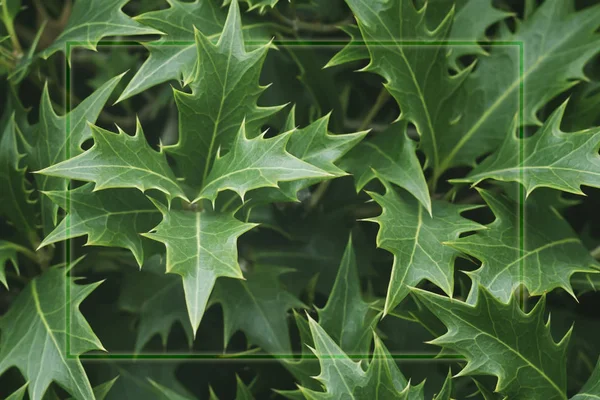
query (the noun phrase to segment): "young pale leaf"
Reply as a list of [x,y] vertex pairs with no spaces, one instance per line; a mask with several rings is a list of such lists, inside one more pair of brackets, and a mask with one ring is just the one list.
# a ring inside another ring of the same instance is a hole
[[600,359],[599,359],[594,370],[593,370],[592,374],[586,383],[578,394],[571,398],[571,400],[592,400],[600,398]]
[[166,268],[167,273],[175,273],[182,276],[189,318],[195,335],[205,310],[209,296],[218,277],[225,277],[243,279],[243,275],[238,264],[236,243],[239,236],[256,226],[256,224],[243,223],[236,219],[230,214],[221,213],[168,210],[163,206],[155,202],[163,214],[163,221],[151,232],[142,235],[165,244],[167,261]]
[[[89,49],[95,50],[98,42],[103,38],[109,36],[120,36],[137,35],[160,34],[161,32],[136,22],[121,10],[129,0],[90,0],[79,2],[75,2],[68,23],[57,39],[50,46],[39,54],[45,59],[58,51],[62,51],[66,53],[69,43]],[[66,56],[70,59],[70,53]]]
[[156,335],[160,336],[162,344],[166,348],[168,337],[173,325],[178,322],[184,328],[190,348],[193,341],[193,334],[186,309],[185,297],[182,285],[181,277],[173,274],[165,274],[165,263],[163,255],[156,255],[147,260],[140,271],[125,271],[122,279],[121,290],[118,301],[119,309],[139,315],[139,323],[137,327],[137,336],[135,342],[135,350],[138,354],[148,342]]
[[[34,136],[27,160],[30,167],[34,170],[40,170],[61,162],[82,153],[81,145],[93,135],[88,123],[94,123],[112,92],[121,79],[122,74],[108,81],[76,107],[70,111],[68,115],[58,116],[54,111],[46,84],[40,101],[39,122],[34,127]],[[58,206],[48,198],[41,197],[41,211],[44,233],[49,234],[57,223],[57,216]],[[39,191],[63,191],[67,189],[68,182],[64,178],[35,174],[35,180]],[[66,130],[68,120],[69,126]]]
[[413,294],[449,328],[447,332],[430,343],[458,352],[465,356],[468,362],[458,375],[490,375],[498,378],[496,390],[511,399],[566,399],[566,354],[570,332],[565,335],[557,345],[552,337],[549,324],[544,322],[545,297],[542,298],[528,315],[521,310],[516,297],[512,297],[507,305],[499,301],[483,287],[479,286],[477,303],[472,305],[419,289],[413,289]]
[[[52,381],[56,382],[70,394],[78,398],[95,399],[92,388],[81,363],[77,357],[67,356],[65,342],[69,339],[71,355],[77,356],[91,350],[104,350],[102,345],[79,310],[79,304],[100,284],[80,285],[71,284],[71,337],[65,337],[66,316],[64,311],[66,300],[65,288],[67,279],[65,269],[54,267],[32,280],[20,294],[9,310],[0,321],[0,374],[15,365],[29,383],[28,390],[31,400],[41,400]],[[29,362],[33,359],[38,361]]]
[[52,201],[67,211],[67,215],[55,229],[43,240],[39,247],[85,235],[89,236],[86,245],[121,247],[131,250],[137,262],[141,266],[146,255],[144,251],[144,241],[140,234],[147,232],[160,222],[160,213],[148,198],[137,190],[133,189],[112,189],[100,191],[92,191],[93,184],[89,183],[70,191],[54,191],[44,192]]
[[174,94],[179,114],[179,139],[176,144],[163,147],[166,153],[172,155],[177,164],[179,174],[184,177],[187,185],[199,191],[208,175],[218,150],[228,150],[235,139],[243,120],[251,137],[255,136],[267,118],[283,107],[257,107],[256,102],[265,88],[258,84],[260,73],[269,45],[262,46],[250,52],[246,52],[241,26],[240,13],[238,4],[235,0],[230,6],[223,31],[216,45],[202,33],[196,30],[195,34],[198,62],[195,75],[190,85],[192,93],[187,93],[175,90]]
[[351,354],[364,354],[368,353],[371,343],[373,328],[378,315],[374,312],[369,313],[369,303],[365,302],[362,297],[355,255],[352,246],[352,241],[350,237],[344,253],[335,282],[325,307],[318,310],[319,324],[339,345],[344,352]]
[[264,138],[264,134],[248,140],[244,121],[231,148],[226,155],[221,157],[217,156],[200,195],[195,201],[205,198],[214,202],[219,192],[228,189],[237,193],[243,201],[246,193],[250,190],[265,187],[278,187],[278,182],[301,180],[311,178],[321,178],[334,177],[334,175],[291,155],[285,148],[294,131],[290,131],[268,139]]
[[138,119],[135,136],[131,136],[119,129],[119,133],[117,134],[92,125],[92,136],[95,144],[88,150],[82,154],[36,172],[45,175],[95,182],[94,191],[112,188],[135,188],[143,192],[149,189],[156,189],[166,194],[169,198],[178,197],[186,199],[185,195],[177,183],[175,177],[168,164],[164,153],[153,150],[145,139],[141,126]]
[[331,338],[320,325],[309,316],[309,323],[315,346],[313,351],[319,360],[322,372],[315,379],[322,383],[326,391],[322,392],[300,387],[302,393],[306,399],[314,400],[321,399],[371,399],[376,400],[409,399],[413,400],[424,399],[423,384],[416,386],[411,386],[404,377],[393,359],[379,338],[374,334],[375,346],[372,359],[366,372],[361,367],[360,362],[353,362]]
[[228,343],[235,331],[241,330],[245,333],[250,344],[255,344],[265,351],[271,354],[291,354],[291,349],[286,312],[292,308],[304,308],[305,306],[301,301],[281,287],[279,280],[279,275],[290,271],[276,267],[261,265],[255,265],[253,271],[246,275],[246,280],[230,279],[224,279],[217,281],[211,303],[220,303],[223,309],[224,321],[224,343]]
[[588,129],[577,132],[563,132],[559,129],[568,102],[565,102],[553,113],[539,130],[531,137],[519,139],[514,135],[507,135],[505,141],[499,149],[474,169],[466,178],[453,180],[453,182],[470,182],[475,185],[486,179],[494,179],[504,181],[515,181],[521,183],[525,188],[528,195],[538,187],[547,187],[582,195],[581,185],[600,187],[600,157],[597,150],[600,145],[600,128]]
[[[482,189],[478,191],[497,218],[486,229],[473,235],[446,242],[450,246],[482,261],[481,267],[475,271],[466,273],[473,279],[473,288],[480,284],[501,301],[508,302],[513,292],[523,283],[531,295],[541,295],[559,287],[564,289],[574,296],[569,280],[575,272],[594,272],[593,266],[600,267],[581,242],[570,226],[555,209],[536,203],[528,204],[525,210],[524,240],[521,249],[519,221],[519,205],[503,196],[495,195]],[[475,303],[477,295],[476,291],[471,291],[468,302]]]
[[[176,0],[168,0],[169,8],[162,10],[148,12],[133,18],[138,22],[160,31],[166,34],[158,40],[144,45],[149,51],[150,56],[138,70],[121,95],[118,101],[124,100],[160,83],[171,80],[182,79],[186,85],[192,80],[198,53],[194,41],[194,26],[209,39],[217,39],[224,27],[227,14],[220,5],[218,1],[206,1],[196,0],[191,2]],[[251,23],[242,27],[245,38],[267,42],[264,24]]]
[[362,142],[345,156],[340,163],[340,167],[351,173],[355,179],[357,191],[359,191],[377,175],[405,189],[418,199],[431,216],[431,200],[423,172],[415,152],[416,144],[406,136],[407,123],[403,121],[391,125],[385,130]]
[[19,154],[17,139],[18,129],[16,125],[14,115],[12,115],[7,122],[0,140],[0,185],[8,190],[0,190],[0,215],[10,221],[25,240],[32,244],[30,245],[36,246],[38,241],[35,224],[35,218],[36,210],[30,197],[30,193],[26,187],[25,168],[19,165],[23,155]]
[[442,243],[458,238],[461,233],[483,229],[484,227],[468,219],[461,217],[462,212],[478,207],[471,205],[456,205],[441,201],[432,201],[432,216],[428,215],[416,199],[404,191],[397,191],[383,180],[386,186],[386,195],[370,192],[371,197],[382,207],[382,214],[367,221],[379,223],[380,228],[377,237],[377,245],[391,252],[395,256],[387,294],[385,309],[386,314],[395,308],[410,292],[409,287],[417,284],[426,279],[438,286],[449,295],[453,294],[454,278],[454,260],[461,253]]

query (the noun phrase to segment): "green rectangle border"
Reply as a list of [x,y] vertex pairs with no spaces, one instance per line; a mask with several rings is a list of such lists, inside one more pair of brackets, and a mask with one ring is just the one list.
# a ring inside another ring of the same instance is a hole
[[[254,354],[250,352],[233,354],[221,353],[166,353],[154,354],[150,353],[136,354],[129,353],[99,354],[71,354],[71,278],[71,238],[65,242],[65,251],[67,260],[66,289],[65,325],[66,359],[98,360],[106,359],[123,360],[199,360],[222,361],[258,361],[271,360],[276,361],[280,359],[296,360],[300,357],[311,359],[318,359],[314,354]],[[81,47],[89,50],[90,43],[79,41],[66,41],[66,55],[67,61],[65,65],[66,159],[70,159],[70,135],[71,87],[71,72],[70,57],[72,48]],[[520,41],[490,41],[484,43],[491,46],[515,46],[519,48],[519,74],[520,78],[519,91],[519,137],[523,139],[524,103],[524,88],[523,84],[524,68],[524,43]],[[323,47],[366,46],[366,42],[357,40],[351,42],[330,40],[319,41],[301,40],[272,40],[274,46],[310,46]],[[465,360],[464,356],[458,354],[420,353],[392,353],[391,358],[397,360],[424,361],[440,361],[447,362],[457,360]],[[518,184],[519,208],[518,212],[519,226],[519,248],[521,255],[519,263],[520,281],[524,283],[524,234],[525,198],[524,186]],[[480,46],[480,42],[474,41],[380,41],[376,46],[398,45],[405,46]],[[101,40],[95,46],[143,46],[139,41],[119,41]],[[195,41],[174,41],[152,44],[162,46],[193,46]],[[372,360],[373,354],[346,354],[349,358]],[[522,165],[524,158],[524,143],[520,140],[519,151],[519,164]],[[266,41],[245,41],[246,46],[264,45]],[[525,298],[523,284],[520,284],[520,298],[522,307]],[[67,191],[66,208],[70,207],[70,191]],[[522,167],[519,173],[521,182],[524,176],[524,171]],[[69,236],[70,227],[67,223],[65,235]]]

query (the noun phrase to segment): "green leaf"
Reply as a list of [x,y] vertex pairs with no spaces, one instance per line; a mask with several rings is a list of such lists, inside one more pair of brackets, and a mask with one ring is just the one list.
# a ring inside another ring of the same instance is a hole
[[113,189],[98,191],[92,191],[93,184],[89,183],[70,191],[56,191],[44,192],[51,200],[67,211],[67,215],[55,229],[43,240],[39,247],[85,235],[89,236],[85,245],[120,247],[129,249],[141,267],[147,255],[144,250],[144,241],[140,234],[147,232],[160,222],[160,213],[148,198],[137,190],[133,189]]
[[461,253],[442,243],[458,238],[461,233],[482,229],[481,225],[460,216],[461,212],[478,207],[471,205],[457,205],[437,200],[432,201],[432,216],[427,215],[424,209],[414,198],[404,191],[397,191],[384,181],[386,188],[385,196],[369,191],[370,196],[382,207],[381,215],[366,220],[378,223],[380,228],[377,238],[377,245],[393,254],[394,260],[384,310],[386,314],[395,308],[410,292],[409,287],[417,284],[426,279],[442,289],[448,296],[452,295],[454,287],[454,260]]
[[355,255],[352,246],[352,239],[350,238],[344,252],[335,282],[325,307],[321,309],[317,309],[319,317],[319,324],[344,351],[351,354],[368,354],[370,348],[372,336],[372,330],[379,315],[370,311],[369,303],[365,302],[362,297]]
[[163,221],[151,232],[142,235],[165,244],[167,261],[166,266],[166,273],[175,273],[182,276],[189,318],[195,335],[205,310],[209,296],[218,277],[225,277],[243,279],[243,275],[238,264],[236,243],[239,236],[257,225],[249,223],[243,223],[236,219],[230,214],[205,211],[199,212],[169,210],[155,202],[163,215]]
[[90,0],[86,2],[75,2],[67,25],[50,47],[39,54],[45,59],[58,51],[66,51],[69,45],[77,45],[94,51],[98,42],[103,38],[109,36],[120,36],[137,35],[160,34],[161,32],[136,22],[124,13],[122,9],[130,0]]
[[180,395],[179,393],[172,390],[167,387],[160,384],[148,378],[149,383],[153,386],[155,390],[155,394],[158,396],[157,399],[166,400],[191,400],[191,398],[186,396]]
[[[236,374],[236,395],[235,400],[255,400],[250,390],[240,378]],[[210,389],[210,400],[219,400],[215,393],[212,390],[212,388],[208,388]]]
[[571,400],[591,400],[596,399],[600,397],[600,359],[599,359],[594,370],[593,370],[592,374],[588,380],[579,393],[571,398]]
[[278,182],[282,182],[312,178],[322,178],[333,177],[334,175],[302,160],[293,156],[286,150],[286,146],[295,131],[289,131],[268,139],[263,138],[266,132],[253,139],[248,139],[244,121],[230,151],[221,158],[218,154],[210,173],[206,179],[205,184],[199,196],[195,201],[205,198],[214,202],[219,192],[227,189],[236,192],[243,201],[246,193],[251,190],[263,187],[278,187]]
[[379,338],[374,334],[375,346],[372,359],[366,372],[361,367],[360,362],[355,362],[350,359],[327,334],[323,328],[309,316],[309,323],[315,346],[313,351],[319,360],[321,371],[320,375],[315,377],[325,388],[326,392],[319,392],[302,387],[299,388],[307,399],[344,399],[348,398],[357,399],[424,399],[423,384],[416,386],[412,386],[407,382],[389,353]]
[[582,195],[581,185],[600,187],[600,157],[597,150],[600,143],[600,128],[588,129],[577,132],[561,132],[560,127],[567,103],[565,102],[553,113],[539,130],[531,137],[519,139],[512,135],[508,135],[500,148],[492,155],[475,168],[466,178],[453,180],[453,182],[470,182],[475,185],[486,179],[493,179],[503,181],[515,181],[521,183],[525,188],[528,195],[540,187],[547,187]]
[[[92,131],[87,124],[95,122],[112,92],[121,79],[122,74],[107,82],[68,113],[63,116],[58,116],[55,112],[50,99],[47,84],[40,100],[39,121],[34,127],[32,145],[28,150],[28,164],[32,170],[39,170],[66,160],[71,157],[82,153],[81,145],[92,136]],[[49,234],[57,223],[57,216],[58,206],[47,198],[41,196],[41,214],[44,233]],[[34,174],[37,189],[41,191],[63,191],[67,189],[68,182],[64,179],[56,177],[46,176]],[[70,128],[66,128],[68,122]]]
[[29,383],[28,382],[14,392],[5,399],[7,400],[22,400],[24,397],[28,387]]
[[156,189],[166,194],[169,198],[178,197],[186,200],[186,196],[176,182],[175,177],[168,164],[164,153],[153,150],[147,142],[138,119],[135,136],[130,136],[120,129],[118,134],[103,129],[96,126],[91,125],[94,146],[82,154],[36,172],[40,174],[71,179],[76,179],[95,183],[94,191],[112,188],[135,188],[143,192],[149,189]]
[[[242,0],[247,3],[249,7],[248,10],[249,11],[256,9],[258,9],[261,14],[264,14],[267,8],[274,8],[276,4],[277,4],[279,0]],[[237,0],[224,0],[223,4],[226,5],[234,2]]]
[[448,332],[429,343],[456,351],[465,356],[468,362],[458,375],[490,375],[498,378],[496,390],[509,398],[548,399],[566,399],[566,353],[570,332],[565,335],[557,345],[552,337],[549,324],[544,321],[545,296],[541,298],[532,311],[527,314],[520,309],[517,298],[512,296],[507,305],[499,301],[483,287],[479,287],[477,304],[473,305],[418,289],[413,289],[414,295],[447,326]]
[[435,395],[434,394],[433,400],[451,400],[451,397],[453,389],[452,371],[449,369],[446,379],[440,391],[440,392]]
[[0,240],[0,281],[8,290],[8,284],[6,278],[6,266],[8,261],[12,262],[13,267],[18,274],[20,274],[17,259],[17,254],[21,253],[31,258],[35,258],[35,253],[28,249],[18,244],[3,240]]
[[19,153],[17,139],[19,132],[15,120],[14,113],[8,120],[2,136],[0,140],[0,184],[5,188],[9,189],[0,191],[0,215],[10,221],[25,240],[27,240],[31,245],[36,246],[38,241],[35,224],[35,217],[36,211],[34,205],[34,201],[30,199],[30,191],[26,186],[28,183],[25,176],[26,172],[26,168],[19,165],[23,156]]
[[240,329],[246,334],[249,344],[254,344],[271,354],[291,354],[291,349],[286,312],[292,308],[305,308],[304,304],[294,296],[282,288],[279,279],[279,275],[291,271],[277,267],[261,265],[254,265],[252,271],[246,274],[245,280],[233,279],[224,279],[217,281],[211,303],[220,303],[223,309],[224,321],[224,343],[228,343],[234,333]]
[[[0,321],[0,374],[15,365],[29,382],[28,391],[32,400],[40,400],[52,381],[56,382],[70,394],[78,398],[95,399],[90,383],[77,356],[91,350],[105,350],[79,310],[79,304],[100,284],[80,285],[71,284],[71,305],[66,305],[66,284],[65,269],[54,267],[33,279],[19,295],[9,310]],[[64,308],[69,306],[71,310],[71,336],[67,337],[65,332],[66,316]],[[70,340],[70,355],[67,354],[66,343]],[[30,362],[31,358],[38,361]]]
[[211,165],[219,149],[222,153],[229,150],[244,120],[251,138],[255,136],[267,118],[283,107],[257,107],[256,102],[266,87],[258,85],[260,73],[269,45],[262,46],[250,52],[246,52],[241,27],[240,13],[238,4],[235,0],[230,7],[223,31],[216,45],[206,36],[196,29],[195,34],[198,62],[195,75],[190,85],[191,94],[175,90],[174,94],[179,114],[179,141],[174,145],[164,146],[165,151],[173,157],[176,162],[179,174],[183,176],[187,185],[199,191],[211,170]]
[[[479,189],[480,194],[497,218],[482,231],[470,236],[447,242],[448,245],[482,261],[481,267],[475,271],[466,273],[472,278],[474,289],[479,283],[500,300],[506,302],[510,299],[512,293],[522,282],[532,296],[541,295],[559,287],[574,295],[569,281],[572,274],[579,272],[594,272],[593,266],[600,266],[591,256],[570,226],[554,208],[534,203],[525,204],[524,236],[521,244],[519,218],[524,218],[519,212],[519,204],[505,197]],[[468,302],[475,303],[477,292],[471,291]]]
[[188,344],[191,348],[193,340],[193,334],[186,309],[185,297],[180,277],[172,274],[165,274],[165,261],[163,255],[155,255],[147,260],[140,271],[125,271],[122,279],[121,290],[118,301],[120,310],[138,314],[139,321],[135,343],[135,352],[139,353],[155,334],[160,336],[163,347],[167,347],[167,342],[172,326],[178,322],[184,329],[188,340]]
[[[198,55],[194,41],[194,27],[211,40],[218,38],[225,24],[226,14],[218,1],[202,1],[196,0],[191,2],[176,0],[168,0],[169,8],[145,13],[135,17],[136,21],[162,32],[166,34],[158,40],[144,45],[149,51],[150,55],[143,65],[137,70],[135,75],[120,96],[118,102],[129,98],[165,81],[181,79],[185,85],[193,79],[194,69]],[[243,26],[242,30],[246,39],[255,41],[260,40],[268,42],[264,24],[252,22]]]
[[348,171],[354,176],[357,191],[359,191],[377,175],[405,189],[415,196],[431,215],[431,200],[423,172],[415,152],[416,144],[406,136],[407,122],[400,122],[391,125],[385,130],[362,142],[347,154],[340,163],[340,167]]

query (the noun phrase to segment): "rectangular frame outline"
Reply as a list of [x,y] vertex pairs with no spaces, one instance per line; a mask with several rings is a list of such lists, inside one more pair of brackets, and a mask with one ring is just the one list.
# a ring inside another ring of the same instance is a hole
[[[71,254],[71,238],[65,241],[66,271],[66,287],[65,327],[66,359],[95,360],[111,359],[128,360],[196,360],[227,361],[296,360],[300,357],[306,359],[318,359],[313,353],[267,354],[249,354],[249,352],[229,354],[225,353],[144,353],[140,354],[128,353],[87,354],[76,355],[71,353]],[[65,82],[65,111],[66,159],[70,159],[70,135],[71,89],[71,67],[70,62],[71,50],[77,46],[89,50],[89,43],[82,41],[66,41]],[[524,126],[524,41],[486,41],[486,45],[502,47],[507,46],[516,46],[519,50],[519,91],[518,130],[519,138],[523,138]],[[524,186],[518,183],[518,208],[519,232],[518,236],[520,256],[519,261],[519,273],[520,283],[519,290],[521,307],[525,308],[524,267],[524,237],[525,193]],[[287,46],[368,47],[364,40],[341,41],[333,40],[288,40],[274,39],[270,42],[276,46]],[[387,41],[379,41],[375,46],[395,45],[400,46],[481,46],[478,41],[445,40],[441,41]],[[464,356],[457,354],[440,355],[440,353],[391,353],[390,357],[395,360],[437,361],[467,360]],[[128,40],[124,41],[100,40],[95,46],[143,46],[142,42]],[[158,43],[149,42],[154,46],[193,46],[195,41],[173,41]],[[352,359],[371,360],[374,354],[346,354],[339,357],[347,356]],[[522,165],[524,158],[524,141],[519,141],[519,164]],[[246,40],[245,46],[266,45],[266,41]],[[66,203],[68,209],[70,203],[71,180],[68,180]],[[521,166],[519,170],[519,178],[523,182],[524,170]],[[66,235],[69,236],[70,226],[66,225]]]

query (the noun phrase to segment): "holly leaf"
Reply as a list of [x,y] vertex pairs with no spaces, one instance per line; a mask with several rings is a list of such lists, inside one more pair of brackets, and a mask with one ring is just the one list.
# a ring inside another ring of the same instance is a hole
[[468,182],[476,185],[486,179],[493,179],[503,181],[516,181],[523,185],[528,197],[536,188],[546,187],[582,195],[581,185],[600,187],[600,157],[597,151],[600,141],[600,128],[588,129],[577,132],[562,132],[560,128],[567,102],[564,102],[548,119],[534,135],[520,140],[513,135],[508,135],[500,148],[493,154],[476,167],[466,178],[452,180],[452,182]]
[[426,279],[440,288],[448,295],[452,296],[454,285],[454,260],[461,253],[442,243],[458,238],[461,233],[483,229],[482,225],[460,216],[462,212],[479,207],[471,205],[456,205],[441,201],[432,201],[432,216],[427,215],[424,208],[414,198],[404,191],[397,191],[383,180],[386,190],[385,196],[371,191],[367,193],[382,207],[382,213],[377,217],[366,219],[367,221],[376,222],[380,227],[377,237],[377,245],[393,254],[394,260],[384,310],[385,315],[395,308],[410,292],[409,287],[417,284]]
[[[523,218],[520,213],[518,203],[501,196],[482,190],[478,191],[496,217],[495,221],[488,225],[486,229],[469,236],[450,241],[446,243],[453,248],[482,261],[481,267],[472,272],[466,272],[473,281],[473,288],[482,285],[492,294],[502,301],[507,302],[516,288],[522,284],[528,289],[530,295],[541,295],[557,288],[562,288],[575,297],[569,281],[573,274],[579,272],[594,272],[593,267],[600,267],[581,242],[571,227],[554,208],[534,203],[526,204],[524,226],[525,234],[521,243],[519,218]],[[471,291],[468,302],[472,304],[476,301],[477,292]]]
[[4,190],[0,191],[0,215],[10,221],[15,228],[21,235],[26,240],[32,245],[36,247],[39,242],[36,231],[35,222],[35,217],[36,211],[34,206],[34,202],[30,197],[31,190],[26,187],[27,181],[25,176],[26,172],[26,168],[21,166],[21,159],[25,156],[19,153],[17,140],[18,130],[15,120],[14,113],[8,120],[4,128],[4,132],[0,140],[0,182],[2,186],[11,190]]
[[413,294],[448,327],[448,332],[429,343],[456,351],[466,357],[467,363],[458,375],[490,375],[498,378],[495,390],[510,398],[547,398],[566,399],[566,354],[570,331],[557,344],[552,337],[549,324],[544,321],[545,296],[541,298],[531,312],[525,313],[520,309],[517,298],[513,296],[507,304],[501,302],[480,285],[477,303],[472,305],[419,289],[413,289]]
[[[122,74],[108,81],[67,114],[59,117],[54,111],[46,84],[40,101],[39,122],[33,128],[32,146],[28,148],[28,155],[27,162],[32,170],[39,170],[61,162],[82,153],[81,145],[93,135],[88,123],[95,122],[112,92],[121,79]],[[57,223],[58,206],[48,198],[40,197],[42,222],[46,234],[50,233]],[[68,182],[61,178],[36,174],[34,176],[38,191],[63,191],[67,189]]]
[[[255,400],[248,386],[243,382],[236,373],[236,395],[235,400]],[[219,399],[212,389],[213,388],[209,387],[210,392],[210,396],[209,400],[219,400]]]
[[175,177],[168,164],[164,153],[153,150],[147,142],[144,136],[141,125],[138,120],[136,126],[136,132],[134,136],[130,136],[120,129],[118,134],[108,131],[96,126],[91,125],[94,145],[84,153],[36,172],[46,175],[91,182],[95,183],[94,191],[113,188],[135,188],[143,192],[150,189],[155,189],[166,194],[169,198],[178,197],[186,200],[186,196],[176,182]]
[[353,362],[331,338],[320,325],[309,316],[309,324],[315,346],[312,350],[319,360],[322,372],[315,378],[324,386],[325,392],[320,392],[302,387],[299,388],[306,399],[342,399],[346,398],[383,399],[424,399],[423,384],[412,386],[402,374],[386,348],[378,337],[374,334],[375,344],[372,358],[366,372],[362,368],[360,362]]
[[347,154],[340,163],[340,167],[348,171],[354,176],[357,192],[358,192],[377,175],[405,189],[415,196],[431,216],[431,200],[423,172],[415,151],[417,145],[406,134],[407,123],[403,121],[393,124],[383,131],[362,142]]
[[362,297],[355,255],[352,246],[351,236],[347,245],[332,289],[325,307],[317,309],[319,317],[319,324],[346,353],[353,354],[367,354],[371,344],[373,328],[379,315],[370,311],[369,303],[365,302]]
[[253,139],[247,139],[245,123],[243,122],[236,139],[228,153],[220,158],[218,154],[210,173],[206,179],[205,184],[199,196],[195,201],[205,198],[214,202],[219,192],[228,189],[237,193],[243,201],[246,193],[250,190],[265,187],[278,187],[278,182],[282,182],[312,178],[321,178],[334,177],[334,175],[302,160],[293,156],[286,150],[286,146],[294,131],[289,131],[268,139],[263,138],[266,132]]
[[8,289],[8,284],[6,278],[6,272],[5,270],[8,262],[11,262],[15,270],[19,273],[19,270],[17,260],[17,253],[20,251],[27,250],[23,248],[19,245],[5,240],[0,240],[0,282]]
[[243,275],[238,263],[236,242],[239,236],[256,226],[255,224],[241,222],[228,213],[219,213],[207,211],[197,212],[168,209],[156,202],[155,203],[163,215],[163,220],[150,232],[142,236],[164,243],[166,248],[166,272],[179,274],[182,278],[189,318],[195,335],[207,304],[209,296],[218,277],[225,277],[243,279]]
[[[274,8],[276,4],[277,4],[279,0],[242,0],[248,4],[248,11],[255,10],[253,9],[258,9],[260,14],[264,14],[267,8]],[[237,0],[224,0],[223,4],[226,5],[232,3]]]
[[571,398],[571,400],[590,400],[597,399],[600,395],[600,358],[590,377],[579,393]]
[[187,185],[199,191],[207,178],[218,150],[222,152],[227,151],[234,142],[240,127],[244,120],[251,137],[255,136],[267,118],[283,107],[257,107],[256,102],[266,87],[258,85],[261,68],[268,49],[269,43],[250,52],[246,52],[241,26],[239,7],[235,0],[230,6],[226,22],[216,45],[209,38],[199,31],[195,30],[195,37],[198,62],[196,72],[190,85],[191,94],[175,90],[174,94],[179,114],[179,139],[176,144],[163,147],[165,151],[174,158],[179,174],[184,177]]
[[66,211],[67,215],[61,222],[41,243],[39,247],[81,236],[88,235],[86,245],[90,245],[114,247],[122,247],[130,250],[141,267],[149,249],[145,242],[140,234],[147,232],[160,222],[160,213],[152,203],[145,195],[134,189],[114,189],[98,191],[92,190],[93,184],[89,183],[70,191],[51,191],[43,193]]
[[[41,399],[53,380],[70,394],[78,398],[95,399],[92,388],[78,356],[91,350],[104,350],[102,345],[79,310],[79,305],[100,283],[85,285],[71,285],[70,307],[71,311],[71,334],[68,338],[65,332],[66,316],[64,310],[66,306],[66,280],[64,268],[53,267],[31,281],[19,295],[9,310],[0,321],[0,375],[12,367],[17,367],[29,384],[28,389],[31,400]],[[67,354],[66,340],[70,340],[70,354]],[[31,358],[38,361],[34,363],[30,362]]]
[[[218,39],[224,27],[227,14],[220,5],[218,1],[202,1],[196,0],[191,2],[175,0],[168,0],[169,8],[145,13],[135,17],[134,20],[164,33],[159,40],[143,44],[148,50],[150,54],[148,58],[138,70],[120,96],[117,102],[122,101],[163,82],[181,79],[186,86],[193,78],[194,70],[198,55],[194,40],[194,27],[209,39],[213,40]],[[268,42],[265,24],[250,22],[242,27],[242,32],[247,40]]]
[[[161,32],[136,22],[121,10],[130,0],[91,0],[86,2],[75,2],[66,27],[49,47],[40,53],[40,56],[46,59],[59,50],[66,52],[68,44],[76,44],[87,49],[96,50],[97,43],[103,38],[109,36],[120,36],[139,35],[160,34]],[[66,56],[70,59],[70,54]]]
[[224,279],[217,281],[211,303],[222,304],[224,320],[224,343],[228,343],[234,333],[239,330],[243,331],[246,335],[249,343],[257,345],[262,349],[271,354],[291,354],[291,349],[286,312],[292,308],[305,308],[304,304],[294,296],[282,288],[279,279],[280,275],[291,270],[262,265],[253,265],[253,271],[246,274],[246,280],[232,279]]

